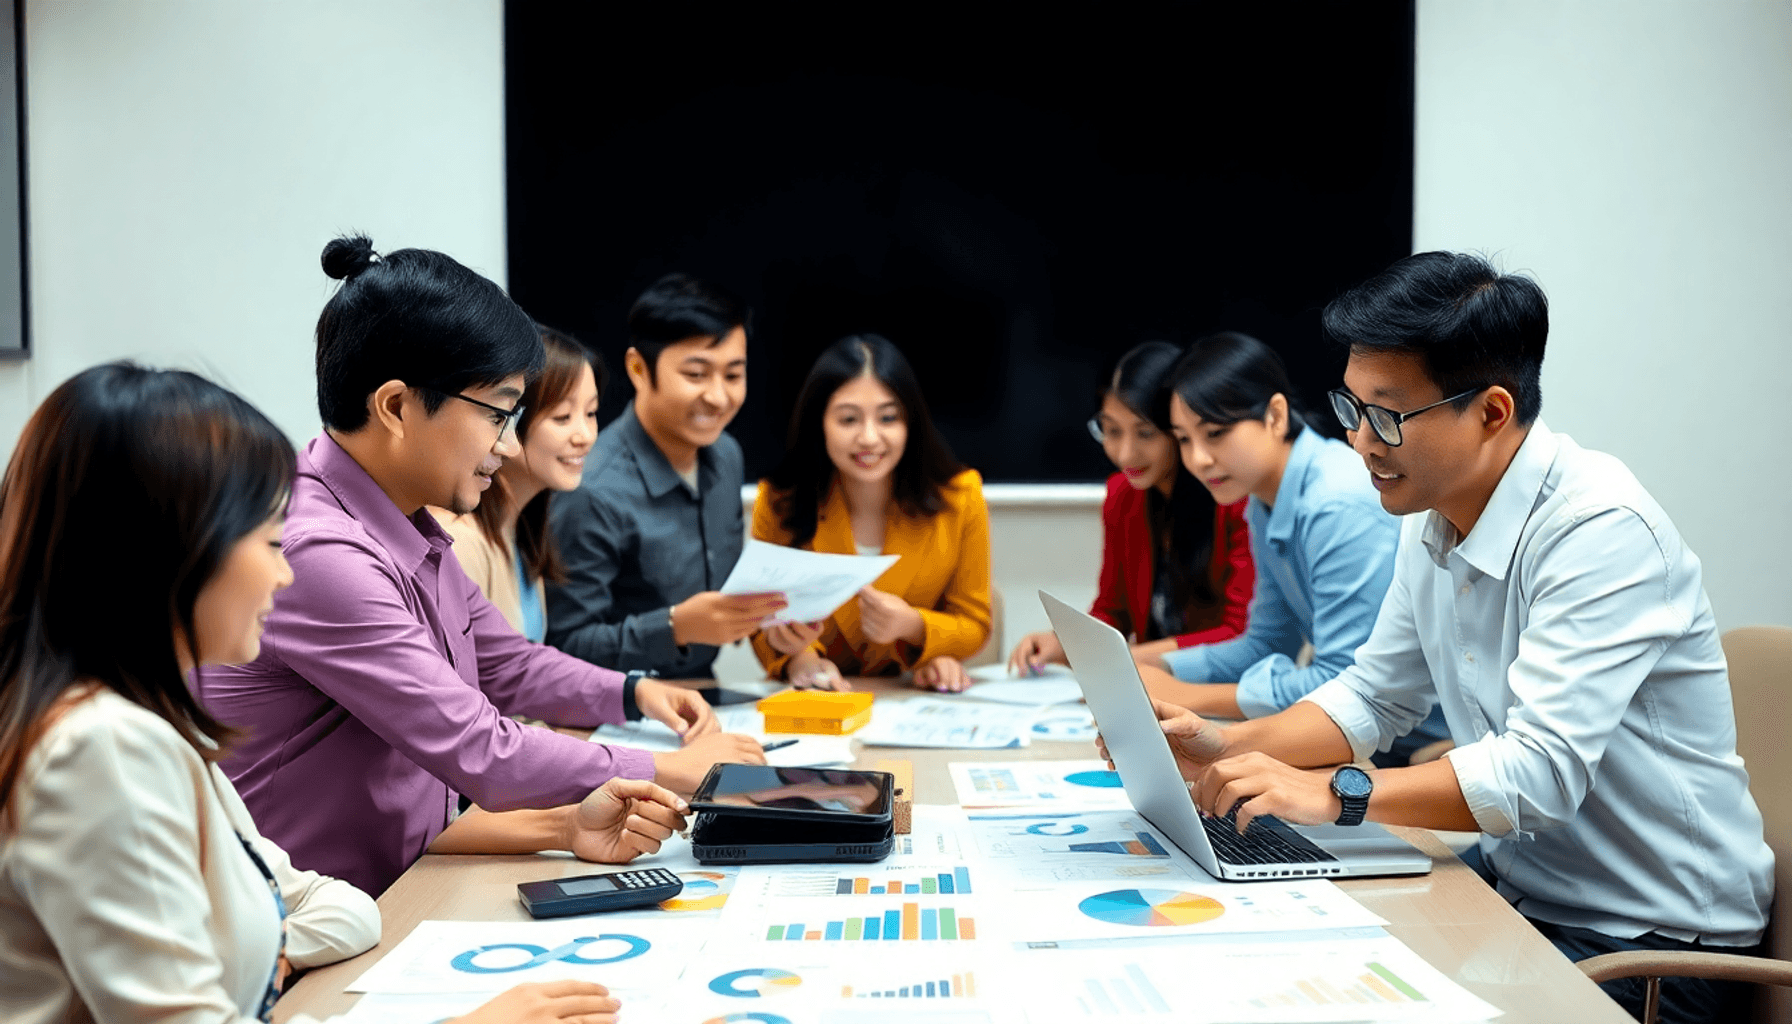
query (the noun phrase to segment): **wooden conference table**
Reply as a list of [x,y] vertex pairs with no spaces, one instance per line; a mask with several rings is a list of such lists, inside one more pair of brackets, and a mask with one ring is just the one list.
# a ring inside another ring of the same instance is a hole
[[[1426,829],[1395,828],[1398,833],[1434,859],[1434,872],[1422,877],[1346,880],[1337,883],[1354,898],[1389,922],[1389,932],[1469,990],[1505,1012],[1501,1024],[1572,1021],[1579,1024],[1622,1023],[1632,1020]],[[321,1018],[348,1010],[360,996],[342,990],[424,920],[527,921],[515,894],[516,883],[592,872],[593,865],[565,857],[426,855],[377,900],[384,921],[380,945],[359,957],[309,973],[281,998],[272,1016],[281,1023],[300,1011]],[[946,764],[957,760],[1068,760],[1095,757],[1091,743],[1037,742],[1022,750],[934,750],[862,747],[854,766],[869,769],[881,758],[907,758],[913,764],[918,803],[955,803],[956,795]],[[878,693],[880,699],[899,699],[917,692],[890,680],[854,680],[857,687]]]

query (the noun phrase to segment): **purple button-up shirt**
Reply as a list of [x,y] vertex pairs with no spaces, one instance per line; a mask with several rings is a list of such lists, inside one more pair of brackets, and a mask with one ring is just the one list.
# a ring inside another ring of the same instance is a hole
[[646,751],[588,743],[506,718],[518,713],[581,728],[622,721],[622,675],[525,640],[465,575],[451,549],[451,538],[425,509],[407,519],[359,464],[325,433],[302,451],[282,543],[296,580],[275,598],[257,661],[244,666],[203,669],[199,685],[204,704],[219,720],[246,732],[224,764],[264,835],[284,848],[299,867],[340,877],[375,895],[384,891],[445,828],[460,792],[490,811],[576,802],[611,777],[652,778],[653,758]]

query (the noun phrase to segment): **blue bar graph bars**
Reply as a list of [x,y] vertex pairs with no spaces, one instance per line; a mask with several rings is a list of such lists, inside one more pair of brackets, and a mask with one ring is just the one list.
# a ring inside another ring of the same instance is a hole
[[891,909],[878,915],[827,921],[813,927],[803,923],[773,924],[767,927],[766,941],[949,941],[976,939],[974,919],[960,916],[953,907],[922,907],[917,903],[903,903],[900,909]]
[[938,999],[971,998],[976,996],[975,980],[973,972],[966,972],[935,980],[918,981],[912,984],[893,987],[865,987],[843,986],[841,992],[842,998],[899,999]]
[[968,869],[964,867],[957,867],[949,872],[940,872],[930,877],[909,881],[899,879],[873,882],[869,877],[841,877],[836,880],[835,895],[875,895],[902,894],[906,895],[967,894],[972,892]]

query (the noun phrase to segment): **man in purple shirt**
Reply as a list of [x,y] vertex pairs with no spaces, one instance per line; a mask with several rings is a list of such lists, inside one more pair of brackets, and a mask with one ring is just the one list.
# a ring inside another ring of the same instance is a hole
[[[265,834],[287,850],[296,865],[341,877],[378,895],[454,824],[480,839],[445,842],[451,848],[567,848],[566,817],[518,810],[576,804],[611,777],[650,779],[687,796],[714,761],[763,761],[754,740],[720,733],[710,708],[691,691],[601,668],[523,639],[462,572],[446,533],[423,506],[432,503],[463,513],[475,507],[503,457],[516,454],[513,428],[526,375],[539,369],[543,352],[533,322],[494,285],[441,253],[404,249],[378,258],[365,238],[335,240],[324,252],[325,272],[345,282],[323,311],[317,327],[319,407],[326,430],[301,451],[282,544],[296,578],[268,615],[260,657],[248,666],[207,670],[198,685],[210,712],[245,733],[224,765]],[[647,714],[686,737],[682,750],[660,754],[590,743],[515,722],[512,713],[585,728]],[[484,809],[455,822],[461,793]]]

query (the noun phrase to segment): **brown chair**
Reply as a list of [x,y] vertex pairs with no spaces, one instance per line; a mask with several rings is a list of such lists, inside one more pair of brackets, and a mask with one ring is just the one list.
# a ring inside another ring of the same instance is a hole
[[1706,952],[1637,951],[1608,954],[1583,960],[1577,965],[1595,982],[1638,977],[1648,979],[1644,1024],[1655,1022],[1661,977],[1690,977],[1741,981],[1767,986],[1758,997],[1755,1019],[1762,1022],[1792,1022],[1792,741],[1792,713],[1787,712],[1792,695],[1792,627],[1758,626],[1730,630],[1723,637],[1737,719],[1737,747],[1750,771],[1751,789],[1763,815],[1766,838],[1775,855],[1776,897],[1770,916],[1767,940],[1768,959]]

